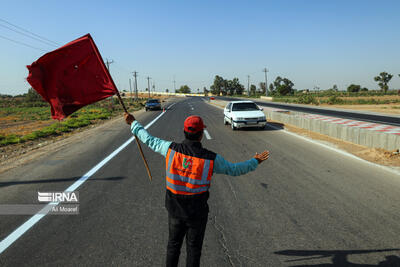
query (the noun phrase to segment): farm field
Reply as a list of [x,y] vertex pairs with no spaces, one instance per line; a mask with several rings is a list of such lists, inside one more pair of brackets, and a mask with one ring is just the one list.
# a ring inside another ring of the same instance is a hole
[[[39,139],[51,136],[57,136],[72,132],[77,129],[88,126],[113,117],[119,115],[123,112],[122,107],[114,100],[113,105],[110,100],[104,100],[95,104],[90,105],[81,109],[62,121],[56,121],[51,119],[50,106],[44,104],[38,107],[27,107],[25,102],[11,102],[4,104],[0,107],[0,146],[22,143]],[[141,100],[137,102],[126,101],[127,106],[130,111],[141,109],[145,100]]]
[[332,95],[325,95],[318,96],[318,94],[307,94],[291,96],[286,96],[274,97],[272,101],[277,102],[292,103],[313,105],[325,107],[330,107],[344,109],[367,111],[390,114],[400,114],[400,95],[392,93],[387,95],[370,93],[372,94],[361,93],[358,95],[343,93],[337,93]]
[[356,110],[363,111],[367,111],[381,113],[396,115],[400,115],[400,104],[386,104],[372,105],[368,104],[362,105],[335,105],[323,104],[319,106],[325,107],[323,106],[329,107],[343,109]]

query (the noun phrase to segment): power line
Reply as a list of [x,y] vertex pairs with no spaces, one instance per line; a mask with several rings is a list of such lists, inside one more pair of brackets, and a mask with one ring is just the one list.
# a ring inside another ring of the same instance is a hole
[[0,18],[0,21],[4,22],[16,28],[32,35],[36,37],[46,41],[52,43],[57,46],[60,46],[60,44],[56,42],[50,40],[46,38],[36,34],[30,31],[18,26],[11,23],[5,20]]
[[47,45],[54,46],[52,47],[57,47],[59,46],[50,43],[46,41],[44,41],[41,39],[35,37],[29,36],[30,35],[24,33],[11,28],[12,27],[10,27],[0,24],[0,26],[5,28],[22,35],[30,38],[43,43]]
[[22,45],[38,50],[46,52],[48,51],[46,50],[32,46],[28,44],[18,41],[11,39],[7,37],[5,37],[1,35],[0,34],[0,38],[2,38],[9,41]]

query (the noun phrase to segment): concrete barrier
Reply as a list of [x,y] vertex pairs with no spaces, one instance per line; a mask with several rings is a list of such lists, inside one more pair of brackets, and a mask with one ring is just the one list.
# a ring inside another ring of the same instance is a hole
[[264,96],[260,96],[261,99],[269,101],[273,101],[273,98],[271,97]]
[[400,149],[400,135],[392,134],[355,127],[332,123],[328,121],[324,121],[308,118],[301,115],[303,113],[291,112],[289,114],[265,110],[264,112],[266,115],[267,119],[272,120],[291,125],[335,138],[364,146],[372,148],[381,148],[392,151],[393,150]]

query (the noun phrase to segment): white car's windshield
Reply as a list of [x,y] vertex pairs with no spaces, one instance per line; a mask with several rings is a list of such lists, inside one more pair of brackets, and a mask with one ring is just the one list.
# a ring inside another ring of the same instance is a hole
[[232,111],[244,111],[259,110],[259,109],[255,103],[234,103],[232,107]]

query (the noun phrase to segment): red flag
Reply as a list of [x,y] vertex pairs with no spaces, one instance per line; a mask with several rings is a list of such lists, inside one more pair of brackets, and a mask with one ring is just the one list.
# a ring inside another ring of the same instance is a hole
[[84,106],[95,102],[116,94],[117,89],[90,34],[86,35],[71,42],[58,49],[44,55],[27,67],[29,71],[27,80],[30,84],[51,106],[51,112],[53,119],[61,120]]

